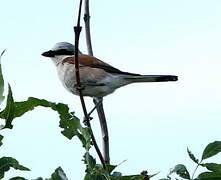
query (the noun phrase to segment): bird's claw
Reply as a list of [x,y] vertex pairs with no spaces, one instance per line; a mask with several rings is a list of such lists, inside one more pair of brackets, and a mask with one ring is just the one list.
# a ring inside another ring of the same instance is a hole
[[85,116],[83,122],[85,126],[88,126],[88,122],[92,120],[94,118],[89,116],[86,118]]

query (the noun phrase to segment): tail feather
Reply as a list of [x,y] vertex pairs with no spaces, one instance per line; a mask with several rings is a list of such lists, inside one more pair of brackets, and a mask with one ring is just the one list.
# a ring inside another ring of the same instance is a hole
[[170,75],[139,75],[137,76],[129,76],[124,79],[126,79],[130,81],[131,83],[140,82],[163,82],[172,81],[176,81],[178,80],[178,76]]

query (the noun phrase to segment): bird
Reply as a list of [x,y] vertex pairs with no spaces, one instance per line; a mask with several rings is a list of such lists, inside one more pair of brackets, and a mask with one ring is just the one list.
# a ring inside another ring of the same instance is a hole
[[[79,68],[80,80],[82,88],[82,96],[88,96],[94,98],[102,98],[112,93],[117,89],[126,85],[134,83],[149,82],[158,82],[177,81],[179,76],[171,75],[144,75],[122,71],[99,59],[95,57],[81,53],[79,50],[78,62],[79,60]],[[75,47],[73,44],[66,42],[60,42],[55,44],[51,50],[42,53],[42,56],[51,58],[51,59],[57,68],[58,77],[65,88],[70,92],[75,95],[79,95],[79,90],[77,87],[76,77],[75,70],[75,56],[74,58],[75,51]]]

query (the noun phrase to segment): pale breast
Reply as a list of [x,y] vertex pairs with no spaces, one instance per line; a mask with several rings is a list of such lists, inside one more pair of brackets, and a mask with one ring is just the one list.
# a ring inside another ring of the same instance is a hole
[[75,70],[74,65],[69,64],[71,65],[63,64],[59,63],[57,66],[57,70],[58,76],[64,87],[69,91],[73,93],[73,91],[71,90],[75,89],[76,80],[75,75]]
[[[108,73],[102,69],[87,67],[89,66],[81,66],[80,69],[80,73],[81,83],[83,86],[83,94],[84,96],[97,97],[102,97],[107,95],[113,92],[118,86],[119,88],[119,82],[123,79],[118,77],[120,76],[113,75],[109,73]],[[65,88],[70,92],[76,95],[78,95],[79,94],[77,89],[76,88],[75,65],[66,63],[62,64],[61,63],[57,65],[57,70],[59,78]]]

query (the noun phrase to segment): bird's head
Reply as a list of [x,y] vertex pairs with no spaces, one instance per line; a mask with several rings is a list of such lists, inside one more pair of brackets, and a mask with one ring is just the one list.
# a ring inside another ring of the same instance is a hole
[[[41,54],[42,56],[46,57],[50,57],[56,64],[60,62],[61,61],[66,58],[74,55],[75,47],[73,44],[66,42],[58,42],[60,43],[56,43],[52,49]],[[81,53],[80,50],[79,53]]]

